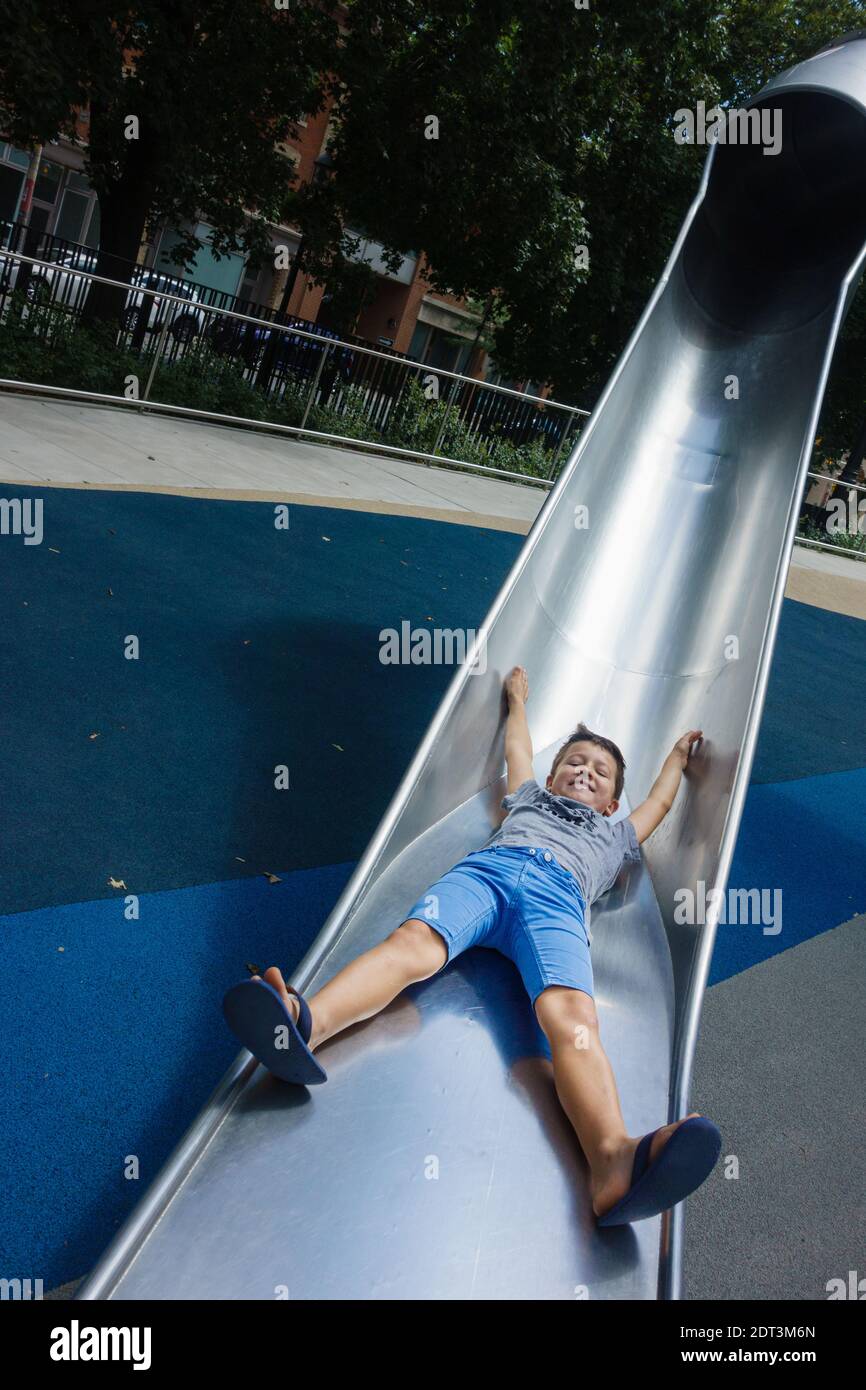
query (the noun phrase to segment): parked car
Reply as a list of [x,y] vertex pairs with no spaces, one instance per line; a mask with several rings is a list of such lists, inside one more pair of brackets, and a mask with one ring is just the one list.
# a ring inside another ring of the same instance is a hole
[[88,284],[83,278],[65,273],[61,266],[94,272],[96,263],[96,254],[83,247],[71,247],[56,252],[51,257],[51,264],[44,266],[32,266],[8,256],[0,256],[0,292],[5,294],[14,289],[22,277],[26,283],[25,293],[29,301],[40,304],[58,301],[65,307],[78,308],[86,296]]
[[[274,370],[301,379],[309,379],[317,372],[322,353],[327,349],[318,341],[302,337],[296,332],[258,327],[252,329],[237,320],[217,317],[207,330],[207,335],[217,350],[228,355],[242,354],[259,360],[276,333],[277,343]],[[331,353],[325,371],[334,366],[341,380],[348,382],[356,356],[345,346]],[[339,335],[331,330],[311,324],[310,331],[316,333],[317,337],[340,341]]]
[[[187,309],[179,305],[157,299],[151,295],[133,293],[128,299],[122,320],[124,328],[133,331],[138,326],[142,315],[147,314],[146,331],[154,333],[162,330],[167,314],[169,321],[168,332],[180,342],[187,342],[205,331],[208,325],[208,317],[204,307]],[[174,295],[189,301],[191,305],[201,305],[201,288],[190,282],[158,272],[150,268],[140,267],[133,276],[133,284],[146,289]]]
[[[92,283],[73,271],[97,272],[97,253],[85,246],[50,247],[48,264],[29,267],[25,292],[28,300],[35,305],[52,304],[75,313],[83,308]],[[132,290],[128,296],[121,319],[123,328],[131,332],[139,325],[142,314],[147,314],[146,332],[160,332],[168,314],[170,335],[184,343],[203,331],[207,321],[205,312],[198,308],[187,308]],[[132,278],[132,286],[176,295],[196,305],[201,301],[199,287],[181,279],[163,274],[146,267],[136,266]],[[15,289],[25,264],[0,253],[0,294]]]

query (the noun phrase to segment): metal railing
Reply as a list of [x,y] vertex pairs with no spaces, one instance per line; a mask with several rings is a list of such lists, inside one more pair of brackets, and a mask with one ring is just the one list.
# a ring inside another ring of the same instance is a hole
[[[854,559],[866,560],[866,513],[861,530],[859,509],[858,509],[856,528],[857,542],[850,545],[839,545],[810,536],[797,534],[796,539],[798,543],[812,548],[842,555]],[[849,492],[866,492],[866,485],[835,478],[830,474],[809,470],[806,476],[811,480],[832,483],[840,490],[837,494],[834,490],[833,501],[843,500],[842,493],[846,494],[845,498],[846,506],[850,506]],[[803,507],[809,507],[812,513],[826,511],[826,504],[807,504],[804,500]],[[807,514],[805,518],[801,515],[801,525],[804,519],[813,525],[818,524],[813,515]]]
[[[104,275],[131,285],[148,285],[153,288],[173,289],[181,297],[212,308],[228,310],[287,326],[295,326],[321,332],[321,328],[309,320],[293,315],[281,314],[279,310],[250,299],[243,299],[230,291],[218,290],[190,278],[165,258],[162,265],[145,263],[109,255],[102,271]],[[0,249],[19,252],[49,264],[71,264],[95,273],[100,252],[95,248],[0,218]],[[80,314],[84,297],[63,296],[63,308],[73,314]],[[359,346],[375,346],[362,336],[347,334],[346,339]],[[403,359],[405,354],[393,352],[394,356]]]
[[[279,429],[303,437],[366,448],[548,487],[576,437],[576,425],[587,410],[482,381],[343,338],[317,327],[309,329],[191,299],[186,291],[109,278],[81,265],[78,247],[73,254],[49,261],[10,250],[0,251],[0,318],[6,319],[16,302],[21,319],[47,342],[63,330],[71,310],[76,322],[86,321],[87,302],[95,285],[119,292],[113,311],[116,348],[150,363],[143,393],[132,400],[109,392],[95,393],[123,404],[154,408],[172,404],[156,400],[159,372],[208,351],[207,365],[230,364],[238,378],[276,408],[276,420],[233,415],[233,419],[255,427]],[[222,412],[190,409],[191,414],[223,419]],[[351,426],[345,434],[338,431],[343,419]]]
[[[0,320],[6,316],[23,267],[41,275],[48,288],[34,295],[26,287],[24,315],[31,318],[34,331],[50,340],[51,322],[45,312],[73,309],[80,320],[93,282],[126,294],[116,341],[123,350],[144,333],[138,355],[151,363],[142,394],[136,398],[6,379],[6,385],[99,401],[248,426],[343,446],[362,448],[549,488],[566,446],[576,442],[575,422],[588,411],[438,368],[313,327],[304,330],[297,319],[284,325],[270,319],[189,298],[185,282],[182,292],[104,277],[71,262],[83,253],[95,259],[95,252],[56,238],[51,261],[0,249]],[[291,394],[300,417],[297,424],[159,402],[152,394],[159,367],[170,366],[195,348],[198,339],[208,344],[217,357],[236,362],[245,381],[258,384],[264,396],[281,403]],[[541,442],[550,457],[543,475],[495,466],[497,447],[509,443],[517,447],[534,440]],[[420,423],[406,408],[408,383],[412,380],[422,383],[426,398],[434,383],[442,411],[422,423],[430,438],[416,443],[411,436]],[[357,428],[359,410],[370,431],[362,436],[312,427],[311,416],[326,406],[336,421],[345,412]],[[798,533],[799,544],[856,559],[866,559],[866,532],[861,543],[845,546]],[[465,445],[484,441],[489,462],[482,463],[444,451],[452,421],[457,441]],[[806,477],[863,493],[866,488],[810,469]],[[265,380],[261,370],[269,348],[272,361]],[[402,424],[410,438],[395,442]],[[808,512],[802,520],[816,524]]]

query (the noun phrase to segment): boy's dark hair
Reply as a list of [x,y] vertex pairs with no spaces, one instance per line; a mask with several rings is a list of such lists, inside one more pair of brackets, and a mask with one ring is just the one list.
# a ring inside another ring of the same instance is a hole
[[554,776],[568,749],[574,743],[588,741],[610,753],[614,759],[617,769],[616,773],[614,791],[614,798],[619,800],[624,784],[625,761],[619,747],[611,740],[597,734],[588,729],[581,721],[574,732],[570,734],[555,756],[551,769],[551,776]]

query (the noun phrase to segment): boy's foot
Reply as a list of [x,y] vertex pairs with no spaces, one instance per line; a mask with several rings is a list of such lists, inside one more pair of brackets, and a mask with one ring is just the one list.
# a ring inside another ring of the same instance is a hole
[[[302,1086],[317,1085],[327,1081],[327,1074],[313,1055],[313,1047],[317,1044],[315,1020],[309,1006],[293,987],[286,984],[278,968],[272,966],[262,975],[255,975],[229,989],[222,1001],[223,1014],[230,1030],[258,1062],[283,1081]],[[253,988],[265,984],[265,989]]]
[[[593,1175],[590,1185],[593,1210],[596,1216],[600,1217],[610,1210],[630,1190],[635,1155],[640,1139],[629,1138],[607,1159],[606,1170]],[[686,1119],[697,1116],[699,1112],[692,1112],[689,1116],[660,1128],[653,1138],[650,1148],[649,1163],[654,1163],[673,1134]]]
[[[261,978],[267,983],[277,990],[297,1025],[301,1008],[296,993],[288,988],[278,967],[269,967],[262,977],[255,975],[251,976],[252,980]],[[315,1045],[315,1027],[310,1041],[311,1051]]]

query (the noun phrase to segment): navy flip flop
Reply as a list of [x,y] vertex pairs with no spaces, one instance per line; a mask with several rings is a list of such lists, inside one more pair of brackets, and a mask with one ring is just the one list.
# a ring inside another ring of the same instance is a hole
[[327,1075],[316,1059],[308,1044],[312,1029],[312,1018],[306,1000],[290,986],[286,986],[299,1000],[300,1010],[297,1024],[276,989],[263,979],[249,979],[235,986],[225,994],[222,1006],[225,1019],[232,1032],[260,1063],[284,1081],[305,1086],[319,1084],[327,1080]]
[[697,1116],[685,1120],[674,1132],[656,1159],[650,1165],[649,1154],[653,1138],[657,1130],[643,1136],[636,1149],[630,1190],[608,1211],[596,1219],[599,1226],[622,1225],[656,1216],[676,1205],[704,1182],[716,1164],[721,1148],[721,1132],[707,1117]]

